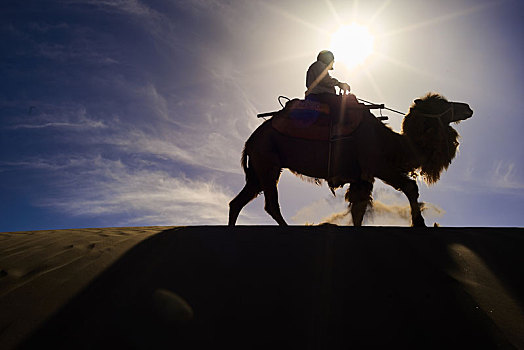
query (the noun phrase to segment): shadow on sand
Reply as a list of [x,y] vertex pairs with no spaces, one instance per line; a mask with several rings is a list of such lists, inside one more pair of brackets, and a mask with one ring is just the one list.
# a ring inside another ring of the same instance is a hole
[[[437,228],[419,229],[367,227],[361,228],[325,226],[317,227],[216,227],[176,228],[159,233],[138,244],[71,301],[22,344],[22,349],[50,346],[57,348],[163,348],[194,349],[219,347],[250,349],[285,348],[295,349],[388,348],[395,346],[406,348],[524,348],[522,316],[524,233],[522,229],[455,229]],[[158,300],[159,291],[175,294],[171,307]]]

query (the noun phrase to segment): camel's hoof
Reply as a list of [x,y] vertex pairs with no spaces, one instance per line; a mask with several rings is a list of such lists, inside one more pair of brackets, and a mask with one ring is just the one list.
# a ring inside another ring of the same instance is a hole
[[423,218],[421,217],[418,218],[412,221],[414,222],[413,223],[412,226],[415,227],[427,227]]

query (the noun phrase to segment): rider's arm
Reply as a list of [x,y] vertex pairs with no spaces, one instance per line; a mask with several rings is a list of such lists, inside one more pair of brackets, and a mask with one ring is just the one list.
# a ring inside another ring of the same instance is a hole
[[312,91],[323,92],[335,92],[334,87],[337,86],[343,91],[348,90],[349,92],[349,85],[338,80],[334,78],[329,75],[329,67],[321,62],[318,61],[311,65],[307,73],[306,85],[308,89],[306,95]]
[[315,69],[315,73],[314,71],[315,76],[319,77],[320,79],[318,83],[319,86],[331,88],[339,85],[340,81],[335,78],[330,76],[328,66],[323,64],[319,64],[314,67]]
[[321,72],[314,72],[319,74],[317,75],[319,76],[323,76],[319,82],[319,85],[325,87],[331,88],[336,86],[337,87],[344,91],[350,91],[350,87],[347,83],[339,81],[339,80],[335,78],[330,76],[328,66],[321,67],[319,64],[320,68],[316,68]]

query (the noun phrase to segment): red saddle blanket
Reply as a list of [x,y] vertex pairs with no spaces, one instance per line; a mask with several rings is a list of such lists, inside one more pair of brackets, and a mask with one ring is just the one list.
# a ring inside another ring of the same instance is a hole
[[305,100],[293,99],[286,104],[285,108],[273,116],[272,121],[272,126],[279,132],[288,136],[299,138],[314,140],[327,141],[334,138],[346,136],[350,135],[359,125],[363,117],[363,113],[368,110],[363,105],[352,99],[345,102],[342,114],[332,122],[329,107],[327,104]]

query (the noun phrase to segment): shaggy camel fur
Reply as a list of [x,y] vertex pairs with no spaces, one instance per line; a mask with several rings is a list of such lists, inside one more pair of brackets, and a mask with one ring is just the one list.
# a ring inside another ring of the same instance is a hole
[[234,225],[242,208],[260,193],[264,192],[265,202],[265,209],[279,225],[287,225],[281,214],[278,201],[277,185],[282,169],[287,168],[295,174],[314,179],[318,183],[325,179],[332,189],[351,183],[345,196],[349,204],[354,226],[361,226],[366,209],[371,204],[374,179],[378,178],[407,195],[411,208],[412,226],[425,226],[418,200],[419,195],[417,183],[414,179],[415,174],[420,174],[429,185],[438,181],[443,170],[447,169],[455,155],[458,147],[458,134],[449,124],[470,118],[473,112],[467,104],[448,101],[439,94],[430,93],[420,99],[415,100],[403,121],[401,134],[394,132],[370,113],[366,112],[360,125],[350,137],[332,143],[331,154],[334,162],[328,175],[329,142],[323,141],[314,141],[288,137],[276,131],[269,120],[260,125],[247,140],[243,151],[241,163],[246,175],[246,184],[239,194],[230,202],[229,225]]

